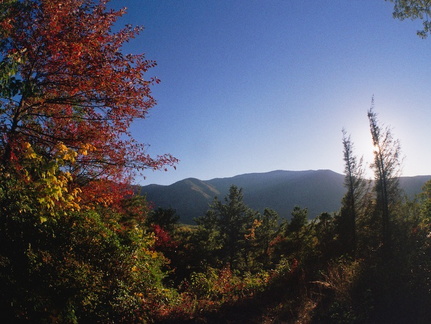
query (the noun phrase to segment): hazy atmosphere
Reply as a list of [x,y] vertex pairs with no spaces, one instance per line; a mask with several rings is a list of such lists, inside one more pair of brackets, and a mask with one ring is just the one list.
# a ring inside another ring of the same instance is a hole
[[392,18],[393,4],[383,1],[362,0],[288,1],[173,1],[121,0],[110,3],[116,8],[127,7],[127,13],[118,23],[118,27],[127,23],[144,26],[145,30],[125,48],[125,52],[146,53],[147,59],[156,60],[159,66],[149,70],[147,76],[157,76],[162,82],[152,88],[158,104],[149,114],[148,119],[134,123],[133,132],[138,140],[151,145],[148,152],[152,154],[170,153],[181,160],[176,170],[145,172],[146,179],[136,178],[139,184],[169,184],[188,177],[205,179],[281,169],[286,170],[328,169],[343,173],[341,129],[346,128],[355,145],[355,153],[370,162],[372,151],[367,115],[373,94],[375,98],[375,109],[381,122],[392,127],[394,136],[400,140],[405,157],[403,175],[430,174],[431,154],[424,144],[431,135],[430,74],[431,40],[419,38],[415,33],[421,26],[419,21],[400,21]]

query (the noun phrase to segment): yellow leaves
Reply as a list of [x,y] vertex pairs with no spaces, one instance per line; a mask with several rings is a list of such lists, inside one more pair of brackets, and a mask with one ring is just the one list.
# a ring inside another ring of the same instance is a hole
[[253,227],[256,228],[261,226],[262,225],[262,221],[257,219],[254,219],[253,223]]
[[55,147],[57,151],[57,158],[61,159],[65,161],[75,162],[78,153],[72,149],[67,147],[63,142],[59,142]]
[[88,143],[81,145],[81,146],[78,151],[78,155],[79,154],[86,156],[90,150],[90,152],[96,150],[96,147],[89,143]]
[[[91,144],[86,144],[82,146],[77,152],[73,149],[66,146],[63,142],[59,142],[55,147],[54,153],[54,157],[56,160],[57,164],[63,165],[65,161],[69,162],[74,163],[78,154],[86,155],[87,151],[91,151],[95,149]],[[25,159],[41,161],[41,157],[35,152],[30,143],[26,142],[23,145],[24,157]]]
[[[20,154],[19,170],[22,183],[22,190],[25,190],[26,194],[33,199],[40,217],[40,222],[43,223],[52,218],[58,217],[74,211],[78,211],[89,206],[85,207],[82,201],[83,195],[81,188],[75,186],[74,181],[74,175],[71,173],[74,168],[74,164],[78,163],[77,158],[78,156],[82,157],[96,150],[95,146],[89,143],[85,143],[73,146],[68,146],[63,142],[59,142],[49,151],[44,151],[43,155],[30,141],[25,142],[21,142],[17,150]],[[95,191],[94,194],[96,200],[103,205],[108,206],[115,203],[115,198],[111,191],[109,185],[105,185],[106,189],[101,192]]]
[[68,148],[63,144],[65,143],[59,142],[56,146],[56,148],[60,154],[64,153],[68,151]]
[[256,233],[255,234],[256,229],[262,225],[262,221],[257,219],[254,219],[252,226],[249,230],[249,233],[244,235],[244,237],[246,240],[250,240],[255,239]]
[[[74,176],[63,167],[74,163],[78,154],[74,149],[67,147],[64,143],[60,142],[54,147],[52,158],[50,159],[36,153],[32,146],[28,141],[21,144],[21,148],[24,158],[21,165],[22,178],[26,184],[26,188],[40,206],[39,210],[41,214],[40,221],[42,223],[47,221],[49,217],[67,213],[70,211],[77,211],[81,209],[79,203],[80,199],[81,189],[70,187]],[[85,145],[84,148],[88,150],[92,149],[91,145]]]
[[146,252],[144,253],[150,257],[150,258],[155,259],[159,257],[159,253],[155,251],[147,249],[143,251]]
[[53,211],[57,205],[61,206],[63,212],[65,213],[69,210],[74,211],[80,210],[79,199],[80,189],[76,188],[72,190],[69,190],[69,184],[72,179],[70,172],[63,172],[59,170],[55,170],[58,171],[54,173],[50,172],[47,172],[45,177],[41,178],[38,184],[40,191],[43,195],[43,197],[39,198],[39,202],[48,209]]
[[40,160],[41,158],[40,156],[36,154],[30,143],[26,142],[23,145],[24,154],[24,158],[31,160]]

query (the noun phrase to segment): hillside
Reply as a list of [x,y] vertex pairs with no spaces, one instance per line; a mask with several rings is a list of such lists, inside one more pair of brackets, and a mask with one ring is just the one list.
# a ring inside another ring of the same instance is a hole
[[[278,170],[265,173],[254,173],[225,178],[218,178],[205,181],[193,178],[185,179],[168,186],[156,185],[144,186],[140,188],[140,193],[147,196],[147,199],[159,207],[176,209],[182,223],[193,224],[193,219],[204,214],[208,208],[208,206],[216,196],[221,199],[227,194],[230,186],[235,185],[243,189],[244,201],[251,208],[261,211],[268,207],[278,212],[281,217],[288,217],[295,206],[308,207],[310,219],[324,212],[334,212],[340,208],[345,189],[343,184],[344,176],[329,170],[287,171]],[[400,184],[407,195],[411,198],[420,192],[423,185],[431,176],[418,176],[414,177],[400,177]]]

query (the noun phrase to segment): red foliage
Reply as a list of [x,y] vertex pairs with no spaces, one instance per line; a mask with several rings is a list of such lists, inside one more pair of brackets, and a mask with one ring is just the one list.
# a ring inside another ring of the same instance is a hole
[[152,227],[153,231],[155,234],[156,239],[155,244],[155,248],[172,248],[176,247],[177,243],[173,240],[169,233],[159,225],[157,224],[153,224]]
[[0,56],[3,66],[11,67],[12,76],[2,76],[0,87],[1,99],[0,130],[3,136],[0,142],[0,153],[5,166],[18,154],[16,143],[29,142],[46,156],[52,156],[54,146],[61,142],[78,153],[76,165],[69,167],[77,182],[82,185],[95,178],[102,180],[82,187],[88,197],[119,193],[106,188],[107,183],[127,181],[131,169],[158,168],[178,162],[169,154],[154,158],[146,154],[144,145],[136,142],[127,130],[134,119],[145,117],[149,109],[156,104],[151,94],[150,85],[159,82],[156,78],[144,78],[144,74],[156,63],[146,59],[143,54],[126,55],[121,52],[122,45],[138,34],[141,28],[126,27],[117,32],[112,32],[112,26],[125,10],[116,11],[108,10],[104,0],[29,0],[10,2],[9,6],[0,17],[0,31],[3,41],[0,45]]
[[130,186],[126,183],[119,183],[111,181],[101,180],[95,180],[90,182],[86,185],[82,187],[83,191],[81,195],[81,204],[84,206],[91,206],[94,204],[109,206],[115,208],[119,211],[121,211],[121,206],[124,200],[124,197],[131,196],[133,193]]

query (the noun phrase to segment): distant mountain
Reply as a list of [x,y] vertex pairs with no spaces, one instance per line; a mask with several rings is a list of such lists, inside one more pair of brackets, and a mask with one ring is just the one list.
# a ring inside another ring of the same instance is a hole
[[[341,200],[345,193],[344,182],[344,175],[328,170],[286,171],[279,170],[270,172],[245,174],[227,178],[218,178],[206,181],[193,178],[185,179],[168,186],[156,185],[141,186],[140,194],[146,195],[148,201],[153,202],[157,207],[172,208],[176,209],[182,223],[194,224],[193,218],[204,215],[216,195],[220,199],[224,198],[228,192],[231,185],[235,185],[243,189],[244,201],[248,206],[256,210],[262,211],[266,208],[270,208],[278,212],[280,216],[289,218],[291,212],[296,205],[304,208],[308,208],[311,219],[323,212],[335,212],[341,207]],[[430,180],[431,176],[418,176],[414,177],[400,177],[400,185],[410,198],[421,192],[421,188],[426,181]]]

